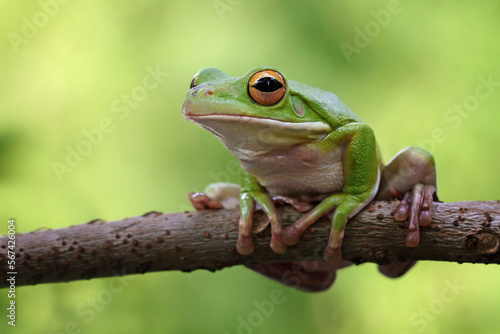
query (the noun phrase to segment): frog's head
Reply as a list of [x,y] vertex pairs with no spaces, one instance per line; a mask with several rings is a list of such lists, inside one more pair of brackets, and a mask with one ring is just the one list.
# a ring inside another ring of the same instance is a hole
[[[324,139],[332,130],[331,122],[327,121],[323,112],[318,112],[321,106],[311,106],[305,96],[311,91],[304,92],[301,88],[305,86],[294,82],[288,81],[284,75],[271,67],[267,66],[261,66],[253,69],[241,77],[232,77],[215,68],[204,68],[193,79],[183,106],[183,114],[185,118],[195,122],[218,137],[221,142],[236,156],[240,158],[249,157],[276,148],[280,148],[302,143],[314,142]],[[307,87],[310,91],[315,88]]]

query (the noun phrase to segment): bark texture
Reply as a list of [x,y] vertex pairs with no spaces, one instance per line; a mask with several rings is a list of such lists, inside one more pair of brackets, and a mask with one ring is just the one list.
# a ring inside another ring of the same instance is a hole
[[[10,272],[15,272],[16,286],[68,281],[169,270],[191,271],[196,269],[219,270],[226,267],[250,263],[269,263],[308,260],[321,260],[329,235],[329,223],[326,218],[320,220],[307,231],[297,245],[291,247],[283,254],[274,254],[269,247],[270,237],[269,227],[254,235],[255,252],[248,256],[241,256],[234,250],[237,238],[239,214],[237,210],[215,210],[209,211],[164,214],[153,212],[136,217],[110,222],[98,220],[61,229],[36,231],[16,235],[14,253],[9,253],[8,236],[0,237],[0,287],[9,287]],[[408,248],[404,244],[407,222],[397,223],[391,216],[398,202],[376,201],[370,205],[348,222],[342,250],[343,258],[357,263],[370,262],[385,264],[398,260],[423,260],[483,263],[500,263],[500,202],[462,202],[433,204],[433,217],[431,225],[421,229],[421,240],[418,247]],[[284,225],[290,224],[303,215],[288,207],[281,207],[280,211]],[[265,224],[266,217],[258,213],[254,217],[256,226]],[[8,262],[11,258],[15,254],[15,267],[9,268]]]

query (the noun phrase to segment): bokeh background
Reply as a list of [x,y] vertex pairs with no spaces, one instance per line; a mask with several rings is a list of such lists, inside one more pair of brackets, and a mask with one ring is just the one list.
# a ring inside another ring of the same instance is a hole
[[[1,2],[0,15],[0,234],[6,234],[8,218],[16,218],[19,232],[63,227],[99,218],[111,220],[138,215],[148,211],[177,212],[190,208],[185,194],[219,179],[237,181],[237,176],[226,173],[232,157],[212,135],[181,117],[181,106],[193,75],[203,67],[212,66],[238,77],[254,66],[265,64],[276,66],[290,79],[335,92],[355,112],[374,129],[386,161],[405,146],[420,145],[432,151],[437,162],[440,198],[445,201],[499,200],[500,126],[500,1],[470,1],[246,1],[69,1],[43,0],[39,2]],[[215,273],[200,271],[190,273],[166,272],[132,276],[110,299],[106,293],[110,279],[103,279],[17,288],[17,327],[6,326],[6,290],[0,290],[0,333],[319,333],[492,333],[499,329],[500,286],[498,266],[422,262],[402,279],[392,280],[383,277],[371,263],[340,271],[335,285],[325,293],[307,294],[284,287],[238,266]],[[85,134],[101,127],[108,131],[93,146],[84,148]],[[68,152],[79,148],[88,152],[70,168],[66,161]],[[281,302],[264,312],[256,305],[269,300],[276,289]],[[153,70],[159,73],[155,87],[144,88],[143,81]],[[54,166],[68,166],[56,173]]]

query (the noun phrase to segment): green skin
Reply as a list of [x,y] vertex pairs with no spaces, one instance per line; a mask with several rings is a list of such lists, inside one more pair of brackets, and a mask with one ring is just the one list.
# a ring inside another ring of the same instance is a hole
[[[405,220],[408,216],[410,220],[406,243],[410,248],[419,244],[419,226],[427,226],[431,220],[430,205],[435,194],[436,178],[433,158],[428,152],[417,147],[411,147],[403,150],[386,166],[382,166],[372,129],[350,110],[332,93],[284,78],[284,94],[280,101],[271,105],[261,105],[252,98],[249,89],[249,81],[254,74],[262,70],[276,70],[268,66],[259,66],[240,77],[232,77],[215,68],[205,68],[197,74],[187,95],[183,107],[183,116],[214,134],[239,161],[242,167],[241,188],[239,198],[241,217],[237,251],[243,255],[250,254],[254,249],[252,238],[252,216],[257,204],[269,217],[272,232],[271,247],[277,253],[285,252],[286,246],[296,244],[305,230],[323,215],[329,215],[332,223],[330,240],[324,254],[324,260],[337,266],[341,261],[341,248],[346,222],[374,199],[390,199],[398,196],[403,199],[395,214],[396,220]],[[274,203],[277,197],[303,211],[309,210],[301,219],[284,229]],[[414,263],[406,262],[381,270],[390,276],[397,276]],[[224,200],[226,186],[212,187],[215,191],[208,195],[218,201]],[[194,204],[197,209],[205,207]]]

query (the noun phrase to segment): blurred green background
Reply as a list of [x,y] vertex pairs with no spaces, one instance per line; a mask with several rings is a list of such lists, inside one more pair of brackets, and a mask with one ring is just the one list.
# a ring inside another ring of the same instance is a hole
[[[431,150],[437,162],[440,198],[445,201],[499,200],[500,48],[500,1],[482,1],[272,1],[72,1],[64,4],[51,0],[36,2],[1,2],[0,13],[0,234],[6,234],[8,218],[17,219],[18,232],[69,226],[98,218],[114,220],[151,211],[174,212],[188,209],[187,192],[201,189],[223,175],[231,156],[212,135],[181,117],[181,106],[193,75],[201,68],[211,65],[237,77],[253,67],[264,64],[276,66],[290,79],[335,92],[357,114],[374,128],[385,162],[404,146],[419,145]],[[6,290],[0,290],[1,333],[334,333],[490,333],[497,327],[500,298],[499,268],[495,266],[421,262],[404,278],[392,281],[379,274],[374,264],[355,266],[340,271],[335,285],[325,293],[309,294],[291,290],[238,266],[215,273],[200,271],[191,273],[165,272],[131,276],[122,290],[103,300],[110,279],[104,279],[18,288],[17,327],[6,326]],[[55,172],[54,163],[66,164],[66,155],[79,147],[89,153],[67,170]],[[274,289],[282,294],[281,304],[274,304],[274,311],[263,314],[255,304],[269,300]],[[84,148],[85,134],[103,125],[107,131],[93,146]],[[142,89],[144,79],[154,68],[161,72],[155,88]],[[136,95],[127,108],[126,96]],[[485,87],[483,80],[494,82]]]

